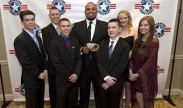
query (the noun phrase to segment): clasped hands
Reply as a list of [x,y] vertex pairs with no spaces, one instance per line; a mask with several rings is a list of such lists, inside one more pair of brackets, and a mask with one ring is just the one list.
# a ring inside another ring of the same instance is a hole
[[84,45],[81,50],[82,53],[87,54],[90,52],[88,51],[94,52],[98,52],[99,47],[100,45],[99,44],[91,43],[87,43],[85,47]]
[[114,77],[109,76],[106,80],[106,82],[102,84],[102,88],[105,90],[106,90],[111,86],[112,86],[116,83],[117,79]]
[[129,71],[129,80],[134,81],[139,77],[139,74],[135,73],[136,74],[133,74],[131,68]]
[[72,74],[69,78],[69,81],[73,83],[75,83],[77,81],[78,77],[76,74]]
[[39,76],[40,79],[46,80],[48,77],[48,71],[46,70],[44,70]]

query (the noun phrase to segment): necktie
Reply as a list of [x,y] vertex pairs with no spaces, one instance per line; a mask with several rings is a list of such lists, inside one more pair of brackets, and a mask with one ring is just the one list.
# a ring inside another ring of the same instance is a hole
[[113,43],[115,42],[111,41],[111,45],[109,47],[109,57],[111,57],[113,52]]
[[90,40],[92,40],[91,37],[91,26],[92,22],[89,22],[89,25],[87,31],[88,29],[88,34],[90,38]]
[[68,51],[71,52],[71,47],[69,42],[69,38],[65,38],[67,39],[65,40]]
[[60,30],[58,26],[56,29],[56,30],[58,34],[59,36],[60,34]]
[[34,34],[33,39],[35,42],[40,52],[40,48],[39,43],[36,37],[36,34],[35,36]]

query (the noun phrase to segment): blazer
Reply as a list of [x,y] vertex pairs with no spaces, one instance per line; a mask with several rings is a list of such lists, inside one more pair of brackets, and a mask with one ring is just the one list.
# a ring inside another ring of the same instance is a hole
[[129,54],[130,48],[129,44],[125,42],[122,38],[119,38],[119,39],[116,44],[113,51],[111,58],[109,58],[109,40],[106,41],[101,43],[98,54],[98,67],[100,74],[101,77],[100,84],[105,83],[104,78],[109,75],[110,76],[115,77],[117,80],[116,84],[110,87],[109,86],[109,90],[114,91],[120,91],[122,89],[123,83],[123,79],[126,77],[124,76],[126,67],[128,64],[129,58]]
[[[96,20],[96,25],[93,38],[91,41],[90,36],[87,35],[87,27],[86,20],[84,20],[79,22],[78,22],[74,24],[71,32],[70,36],[76,38],[78,41],[81,47],[85,46],[88,43],[95,43],[100,44],[100,42],[105,40],[109,38],[107,31],[107,22],[102,21],[98,20]],[[90,60],[90,55],[88,54],[82,54],[83,64],[87,63],[87,60]],[[92,57],[93,61],[96,61],[96,54],[92,52],[90,52],[90,53]]]
[[22,74],[23,82],[25,86],[25,88],[32,87],[36,86],[36,85],[45,80],[40,79],[39,76],[46,68],[45,66],[46,58],[45,52],[43,47],[41,38],[38,36],[36,36],[39,43],[40,48],[40,52],[36,44],[32,38],[27,32],[23,30],[23,32],[16,37],[14,41],[14,47],[16,52],[16,56],[22,67]]
[[72,85],[73,84],[69,81],[69,77],[74,73],[78,75],[78,77],[79,77],[81,69],[81,64],[80,49],[79,44],[76,39],[74,39],[70,38],[70,44],[72,49],[70,53],[68,49],[62,36],[59,36],[51,41],[49,51],[50,56],[53,64],[56,70],[56,86],[63,87],[68,87]]
[[42,32],[43,44],[45,48],[45,50],[48,56],[48,60],[47,63],[49,67],[48,66],[49,71],[47,72],[51,73],[55,73],[55,70],[53,64],[51,62],[49,54],[49,48],[51,40],[52,40],[58,37],[59,36],[55,28],[51,22],[50,24],[42,29]]

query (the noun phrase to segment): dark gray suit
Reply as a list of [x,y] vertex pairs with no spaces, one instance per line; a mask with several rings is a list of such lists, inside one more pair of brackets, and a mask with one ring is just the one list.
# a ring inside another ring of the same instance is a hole
[[23,30],[23,32],[19,35],[18,35],[14,41],[14,47],[16,52],[16,56],[22,67],[22,74],[23,82],[25,87],[26,93],[25,91],[26,104],[26,108],[43,108],[44,102],[44,80],[40,79],[39,76],[44,70],[45,68],[45,59],[46,57],[45,52],[43,47],[41,38],[38,36],[36,36],[39,43],[40,48],[40,52],[36,44],[32,38],[27,32]]
[[125,76],[125,71],[127,64],[128,64],[130,47],[128,43],[127,43],[121,38],[120,37],[115,46],[111,57],[109,57],[109,40],[102,42],[98,53],[98,66],[101,78],[100,81],[100,85],[105,82],[104,79],[107,76],[111,76],[116,78],[117,80],[117,82],[112,86],[107,89],[109,90],[103,90],[105,89],[101,88],[101,92],[102,108],[119,108],[119,105],[121,94],[123,83]]
[[77,108],[78,106],[78,82],[74,83],[73,83],[69,81],[69,77],[74,73],[78,75],[78,77],[79,77],[81,69],[81,63],[80,48],[79,44],[76,39],[70,39],[70,41],[71,47],[70,45],[71,50],[68,50],[65,42],[62,36],[60,36],[53,40],[52,39],[49,50],[49,54],[51,58],[53,64],[56,70],[56,77],[57,95],[57,101],[56,108]]

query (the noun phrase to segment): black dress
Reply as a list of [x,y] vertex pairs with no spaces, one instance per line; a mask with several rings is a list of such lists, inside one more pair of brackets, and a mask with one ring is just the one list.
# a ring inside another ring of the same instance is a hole
[[[134,41],[134,36],[129,36],[125,38],[122,38],[128,43],[130,47],[130,52],[132,50]],[[127,66],[124,74],[125,78],[123,82],[127,81],[131,81],[129,79],[129,64],[128,62],[128,66]]]

